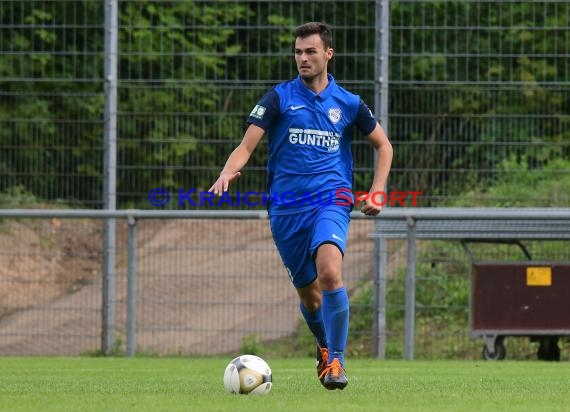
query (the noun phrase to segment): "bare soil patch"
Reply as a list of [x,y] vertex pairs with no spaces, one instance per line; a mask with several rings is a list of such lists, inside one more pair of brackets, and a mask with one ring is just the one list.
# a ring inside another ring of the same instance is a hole
[[[137,258],[137,342],[139,351],[160,355],[225,353],[237,350],[243,339],[252,334],[270,340],[288,335],[295,331],[299,320],[297,296],[287,277],[273,244],[267,220],[155,220],[139,222]],[[73,355],[96,351],[100,347],[102,284],[102,221],[54,219],[50,220],[17,220],[6,222],[0,227],[0,355]],[[356,220],[352,222],[345,262],[345,281],[351,289],[361,279],[370,275],[372,264],[372,220]],[[127,266],[126,223],[118,222],[117,249],[116,326],[119,347],[124,348],[126,317],[126,270]]]

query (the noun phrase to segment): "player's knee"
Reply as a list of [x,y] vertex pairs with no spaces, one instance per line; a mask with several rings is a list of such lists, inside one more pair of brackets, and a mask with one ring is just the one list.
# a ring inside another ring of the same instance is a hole
[[317,268],[318,277],[322,279],[335,278],[340,277],[341,270],[340,265],[336,264],[336,262],[326,261],[320,261]]
[[326,264],[321,265],[320,269],[318,273],[319,282],[321,289],[326,290],[332,290],[337,288],[342,285],[341,271],[337,266],[338,265],[324,263]]
[[315,296],[305,299],[303,299],[302,302],[303,305],[308,311],[313,312],[317,311],[321,306],[322,302],[322,299],[320,295],[316,296]]

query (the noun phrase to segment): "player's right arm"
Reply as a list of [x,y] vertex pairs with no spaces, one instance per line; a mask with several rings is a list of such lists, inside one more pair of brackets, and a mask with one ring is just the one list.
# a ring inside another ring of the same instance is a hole
[[230,183],[237,179],[241,174],[240,170],[246,165],[249,159],[265,133],[264,129],[254,124],[250,124],[245,133],[241,142],[229,156],[218,178],[209,190],[209,192],[213,192],[216,195],[220,195],[224,192],[227,192]]
[[228,190],[229,185],[241,175],[240,171],[247,163],[253,152],[267,130],[269,130],[279,117],[280,112],[279,97],[273,88],[265,94],[257,103],[250,114],[247,120],[249,125],[240,144],[232,152],[218,178],[209,190],[216,195],[221,195]]

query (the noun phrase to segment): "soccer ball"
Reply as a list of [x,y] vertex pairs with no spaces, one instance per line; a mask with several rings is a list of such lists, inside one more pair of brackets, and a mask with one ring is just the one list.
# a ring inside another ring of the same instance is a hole
[[237,394],[267,394],[271,390],[272,384],[272,373],[268,364],[261,358],[254,355],[244,354],[233,359],[227,366],[224,372],[223,380],[225,390],[230,393]]

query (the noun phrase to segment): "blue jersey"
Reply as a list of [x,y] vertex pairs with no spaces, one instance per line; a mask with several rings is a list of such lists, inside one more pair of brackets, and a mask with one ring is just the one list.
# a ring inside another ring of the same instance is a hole
[[318,205],[329,204],[334,201],[339,190],[343,190],[344,196],[352,189],[352,174],[351,133],[354,125],[365,135],[369,135],[376,126],[377,122],[370,110],[357,95],[350,93],[337,84],[329,73],[327,87],[321,93],[317,94],[305,86],[300,77],[278,85],[263,96],[252,110],[247,121],[264,129],[269,140],[269,155],[267,168],[269,197],[268,210],[270,214],[281,215],[306,211]]

